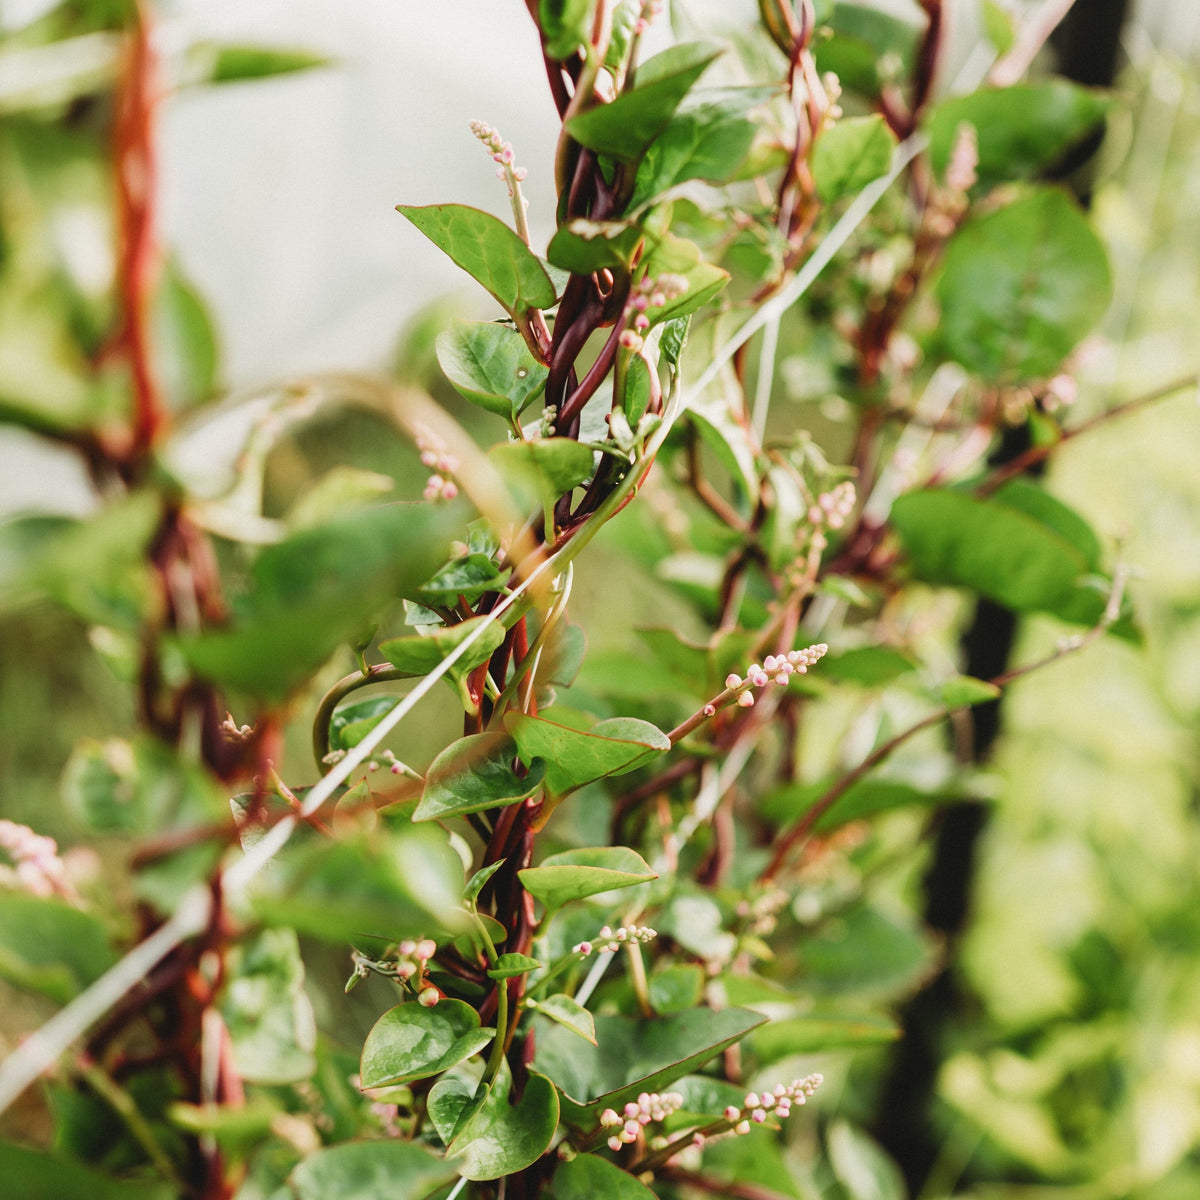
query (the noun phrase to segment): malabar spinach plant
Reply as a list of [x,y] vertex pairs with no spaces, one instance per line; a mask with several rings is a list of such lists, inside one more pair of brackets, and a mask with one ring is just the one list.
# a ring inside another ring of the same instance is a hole
[[[562,123],[552,159],[530,162],[484,119],[462,131],[512,211],[400,203],[397,219],[437,245],[492,298],[490,319],[449,321],[436,333],[436,372],[405,362],[403,379],[299,378],[243,401],[248,435],[223,479],[195,465],[194,434],[218,409],[216,341],[202,300],[156,239],[155,117],[169,86],[202,86],[320,65],[303,53],[201,45],[174,59],[157,56],[150,4],[74,3],[4,38],[5,60],[56,68],[4,93],[0,153],[0,412],[10,425],[78,456],[95,491],[89,516],[25,515],[2,528],[4,604],[54,603],[130,694],[137,733],[80,741],[62,771],[62,802],[75,830],[104,849],[107,886],[25,823],[0,821],[0,975],[41,1002],[0,1071],[0,1100],[54,1133],[0,1143],[0,1176],[21,1196],[365,1199],[867,1195],[888,1161],[845,1120],[817,1136],[823,1072],[845,1073],[838,1052],[900,1037],[890,1006],[932,970],[941,952],[914,921],[874,901],[872,883],[915,853],[916,815],[971,792],[972,779],[941,739],[1016,678],[1109,633],[1135,639],[1122,562],[1029,472],[1087,424],[1072,420],[1072,359],[1109,301],[1107,256],[1079,207],[1045,175],[1104,120],[1110,100],[1057,79],[1018,83],[1032,50],[998,4],[985,4],[988,77],[947,58],[942,0],[908,7],[760,0],[758,22],[714,31],[653,0],[527,0],[531,56]],[[947,643],[971,596],[1059,619],[1068,630],[1054,655],[985,680],[960,675]],[[98,281],[71,259],[65,219],[82,208],[113,227],[112,268]],[[558,200],[548,244],[533,240],[522,182],[552,172]],[[289,492],[281,462],[322,462],[322,444],[353,427],[360,450]],[[572,617],[580,606],[607,611],[607,645]],[[1017,436],[1026,448],[994,466],[998,441]],[[418,738],[386,745],[429,710]],[[319,986],[336,962],[346,994]]]

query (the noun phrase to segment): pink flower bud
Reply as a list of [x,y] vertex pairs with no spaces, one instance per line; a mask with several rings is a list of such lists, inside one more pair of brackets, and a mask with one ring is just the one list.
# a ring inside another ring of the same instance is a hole
[[732,1123],[738,1120],[741,1114],[741,1109],[731,1105],[726,1107],[723,1114],[726,1120]]
[[427,1008],[435,1007],[439,1002],[441,997],[437,988],[432,985],[428,985],[417,996],[418,1003]]
[[750,1123],[744,1119],[736,1125],[733,1132],[738,1135],[744,1135],[750,1133]]
[[753,706],[755,701],[753,693],[747,691],[738,695],[736,702],[738,706],[745,708]]
[[740,687],[743,681],[741,677],[734,673],[730,673],[725,680],[725,687],[732,690]]
[[751,1119],[756,1123],[764,1123],[766,1119],[766,1113],[764,1109],[760,1107],[756,1107],[751,1114]]
[[607,1143],[610,1149],[614,1152],[618,1152],[622,1149],[623,1143],[620,1137],[614,1134],[607,1139]]

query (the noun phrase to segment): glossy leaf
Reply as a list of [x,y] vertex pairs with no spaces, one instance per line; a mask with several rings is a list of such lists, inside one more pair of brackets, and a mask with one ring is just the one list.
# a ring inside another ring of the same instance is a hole
[[324,56],[301,49],[285,49],[276,47],[200,42],[188,47],[185,71],[189,82],[216,84],[258,79],[328,66],[331,60]]
[[843,1119],[839,1119],[830,1126],[826,1139],[829,1161],[849,1200],[906,1200],[908,1192],[901,1170],[879,1145],[864,1132]]
[[418,589],[418,596],[430,603],[454,607],[462,597],[468,603],[473,603],[488,592],[502,590],[510,571],[499,569],[488,554],[469,553],[445,564]]
[[968,676],[961,675],[942,683],[938,689],[939,699],[946,708],[955,709],[969,707],[996,699],[1001,693],[1001,689],[994,684]]
[[617,221],[603,222],[575,219],[558,228],[547,249],[547,257],[554,265],[577,274],[588,274],[609,267],[628,267],[642,236],[642,230],[634,223]]
[[441,524],[450,525],[444,510],[432,513],[429,505],[393,505],[357,511],[335,521],[297,532],[284,541],[263,551],[253,565],[248,593],[236,601],[230,626],[179,638],[179,649],[199,676],[271,702],[279,702],[311,677],[341,643],[355,637],[391,598],[414,587],[435,566]]
[[[413,635],[386,640],[379,645],[380,652],[398,669],[414,676],[422,676],[436,669],[447,655],[468,638],[482,630],[453,666],[455,673],[464,674],[488,660],[504,641],[505,629],[501,623],[485,616],[467,619],[455,625],[435,627],[426,635]],[[461,560],[462,570],[453,575],[448,568],[435,577],[440,580],[436,588],[428,584],[421,588],[423,592],[454,588],[458,583],[471,589],[468,580],[472,578],[494,580],[497,574],[491,560],[481,555],[470,555],[471,563]],[[468,574],[477,568],[478,574]]]
[[857,192],[889,169],[896,140],[882,116],[876,115],[844,118],[826,129],[816,141],[812,155],[812,171],[819,195],[827,204]]
[[505,443],[495,446],[488,455],[506,477],[527,488],[541,504],[552,506],[557,499],[591,477],[594,470],[594,451],[571,438],[553,437],[537,440]]
[[427,1115],[444,1144],[448,1145],[474,1103],[475,1085],[451,1073],[439,1079],[430,1090],[427,1101]]
[[570,1161],[559,1164],[555,1173],[552,1186],[554,1200],[654,1200],[655,1194],[638,1179],[615,1164],[594,1154],[581,1154]]
[[749,1040],[755,1056],[765,1065],[792,1055],[823,1053],[832,1050],[876,1046],[894,1041],[901,1036],[901,1029],[891,1018],[871,1013],[848,1016],[824,1015],[807,1015],[775,1019],[754,1031]]
[[1022,510],[1004,504],[996,497],[986,500],[953,489],[928,489],[899,496],[892,509],[892,521],[917,576],[925,581],[971,588],[1017,612],[1042,611],[1070,619],[1077,609],[1081,580],[1094,567],[1073,541],[1062,536],[1055,527]]
[[487,974],[491,979],[500,980],[513,978],[537,969],[544,965],[537,960],[521,953],[507,953],[499,956],[495,965],[487,970]]
[[930,112],[927,124],[932,162],[939,175],[945,174],[961,124],[968,124],[975,129],[979,156],[978,171],[980,185],[987,187],[1006,179],[1035,178],[1063,158],[1077,144],[1100,125],[1113,103],[1108,97],[1060,78],[1047,81],[996,89],[986,89],[941,101]]
[[450,1182],[457,1175],[452,1167],[417,1143],[391,1139],[387,1140],[353,1141],[320,1150],[306,1158],[295,1170],[289,1180],[296,1200],[424,1200],[433,1189]]
[[698,1068],[767,1020],[762,1015],[731,1007],[718,1011],[699,1007],[684,1013],[650,1019],[598,1014],[595,1018],[597,1046],[591,1047],[566,1028],[539,1020],[535,1066],[549,1077],[563,1094],[563,1120],[575,1126],[593,1125],[600,1110],[610,1106],[618,1111],[641,1092],[662,1091],[676,1080]]
[[647,60],[638,69],[636,87],[619,93],[612,102],[589,109],[570,118],[565,125],[566,131],[582,145],[623,162],[637,162],[665,127],[681,102],[720,50],[710,43],[695,42],[675,46]]
[[513,765],[517,755],[517,748],[511,737],[501,731],[467,736],[453,743],[440,753],[428,769],[421,799],[413,816],[414,821],[439,820],[517,803],[535,792],[545,776],[545,763],[535,760],[525,774],[518,776]]
[[1029,193],[1006,207],[968,221],[948,242],[936,291],[942,309],[937,341],[945,354],[990,382],[1016,382],[1051,375],[1106,311],[1111,293],[1111,275],[1104,248],[1077,207],[1060,191],[1045,189]]
[[506,718],[506,725],[516,742],[523,762],[529,765],[539,757],[547,762],[546,785],[554,795],[560,795],[593,780],[612,775],[624,774],[668,751],[671,743],[662,731],[647,722],[630,718],[616,718],[598,722],[586,730],[575,729],[544,718],[513,714]]
[[867,687],[877,687],[885,685],[917,669],[916,661],[903,652],[887,646],[862,646],[827,656],[821,660],[820,677]]
[[652,307],[645,312],[652,326],[687,316],[704,307],[725,287],[730,278],[728,272],[704,261],[698,246],[689,240],[669,233],[657,233],[649,243],[642,265],[648,277],[667,273],[679,275],[688,281],[687,289],[661,307]]
[[343,705],[336,709],[330,722],[329,741],[332,750],[347,750],[357,745],[398,702],[395,696],[378,696],[370,699]]
[[589,42],[596,0],[539,0],[538,13],[538,26],[543,36],[545,52],[550,59],[567,59]]
[[631,208],[637,208],[682,183],[692,180],[720,183],[732,178],[748,153],[756,132],[756,124],[745,116],[746,111],[770,97],[763,89],[732,89],[719,99],[706,101],[677,112],[648,149],[639,167]]
[[17,987],[43,994],[60,1004],[65,1004],[107,970],[115,961],[102,924],[94,917],[59,899],[38,897],[15,891],[3,890],[0,894],[0,977]]
[[468,1059],[488,1045],[495,1037],[495,1029],[480,1026],[477,1010],[462,1001],[444,998],[436,1006],[427,1008],[414,1001],[396,1006],[383,1014],[369,1032],[363,1046],[360,1071],[362,1088],[372,1089],[406,1083],[436,1075]]
[[475,901],[490,878],[504,865],[505,859],[500,859],[475,872],[465,886],[463,896],[464,903],[470,904]]
[[447,1151],[447,1159],[464,1178],[475,1180],[495,1179],[522,1171],[543,1155],[553,1139],[559,1121],[559,1099],[553,1084],[535,1070],[529,1071],[521,1098],[514,1104],[509,1103],[511,1076],[505,1060],[480,1105],[459,1127]]
[[534,358],[520,334],[508,325],[496,323],[472,323],[457,321],[437,338],[436,347],[438,362],[449,381],[464,398],[506,419],[521,413],[544,389],[548,368]]
[[659,877],[636,852],[622,845],[592,849],[570,850],[548,857],[538,866],[521,870],[518,874],[525,889],[549,909],[555,909],[567,902],[649,881]]
[[685,1011],[699,1005],[702,998],[705,978],[703,969],[695,963],[676,963],[652,974],[648,981],[648,992],[651,1005],[656,1012],[663,1015]]
[[550,995],[539,1001],[534,1002],[533,1006],[537,1012],[573,1032],[594,1045],[596,1041],[594,1020],[591,1012],[572,997],[559,993]]
[[531,308],[542,309],[551,307],[557,301],[554,286],[538,259],[513,230],[491,214],[464,205],[446,204],[420,207],[400,205],[396,209],[449,256],[459,266],[479,282],[515,319]]

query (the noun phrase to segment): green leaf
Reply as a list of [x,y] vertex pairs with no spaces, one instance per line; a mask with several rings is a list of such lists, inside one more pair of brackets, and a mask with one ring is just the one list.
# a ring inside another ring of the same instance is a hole
[[1023,510],[1002,503],[997,496],[985,501],[966,492],[947,489],[929,489],[901,495],[893,506],[891,521],[910,559],[915,574],[926,582],[968,587],[1017,612],[1040,611],[1077,621],[1081,580],[1093,567],[1084,554],[1055,528]]
[[[952,792],[926,791],[902,782],[883,779],[866,779],[850,787],[827,812],[819,818],[814,828],[821,834],[849,823],[903,807],[924,807],[948,802],[955,797]],[[772,819],[781,822],[789,822],[798,819],[825,794],[836,780],[831,777],[812,784],[791,784],[769,794],[762,803],[763,812]]]
[[596,221],[576,219],[558,228],[547,249],[547,257],[552,264],[568,271],[579,274],[589,274],[604,268],[628,267],[644,234],[638,225],[624,221]]
[[1102,551],[1099,538],[1085,519],[1054,496],[1042,486],[1028,479],[1014,478],[992,493],[993,501],[1024,513],[1066,540],[1081,556],[1089,571],[1100,571]]
[[902,1032],[898,1024],[888,1017],[871,1012],[849,1016],[825,1015],[808,1015],[775,1019],[755,1031],[750,1038],[753,1053],[765,1065],[792,1055],[824,1053],[831,1050],[868,1047],[889,1043],[899,1038]]
[[812,171],[819,195],[827,204],[858,192],[889,169],[896,140],[881,115],[844,118],[824,131],[813,146]]
[[45,1154],[26,1147],[0,1141],[0,1175],[6,1195],[15,1200],[174,1200],[178,1193],[171,1184],[128,1177],[117,1179],[66,1158]]
[[518,803],[534,793],[541,784],[546,772],[545,763],[535,760],[525,775],[518,775],[512,766],[517,757],[517,745],[507,734],[498,731],[468,736],[453,743],[440,753],[428,769],[421,799],[413,815],[413,821],[440,820]]
[[42,595],[88,622],[136,634],[154,609],[154,591],[147,556],[148,547],[162,519],[162,500],[148,491],[140,491],[110,502],[96,516],[80,521],[40,515],[15,519],[0,527],[0,602],[7,607],[25,604]]
[[520,953],[507,953],[499,956],[495,965],[486,972],[489,977],[496,980],[501,980],[516,977],[539,968],[544,965],[537,960]]
[[830,1164],[835,1176],[842,1185],[849,1200],[907,1200],[908,1193],[904,1178],[898,1166],[866,1133],[842,1119],[832,1122],[826,1140]]
[[647,722],[630,718],[615,718],[598,722],[586,730],[576,729],[539,717],[511,713],[504,722],[516,742],[523,762],[530,766],[537,757],[547,761],[546,785],[553,794],[560,795],[601,777],[625,774],[671,749],[670,741],[661,730]]
[[1060,78],[1034,84],[1021,84],[1001,89],[985,89],[939,102],[927,117],[931,160],[938,175],[945,174],[961,124],[969,124],[976,131],[979,159],[977,171],[982,188],[1007,180],[1036,178],[1061,160],[1068,152],[1101,124],[1113,103],[1108,97]]
[[517,320],[529,309],[544,309],[553,306],[557,298],[553,284],[539,260],[517,234],[499,219],[478,209],[455,204],[418,207],[401,205],[396,209],[437,245],[459,266],[479,282]]
[[308,680],[342,642],[355,638],[389,600],[412,588],[434,568],[441,526],[449,527],[449,508],[395,504],[356,512],[314,528],[303,530],[262,552],[253,566],[248,594],[236,600],[230,626],[179,638],[179,649],[198,676],[277,704]]
[[997,0],[982,0],[981,16],[985,35],[1000,56],[1006,55],[1013,46],[1016,36],[1015,24],[1012,14]]
[[492,412],[509,419],[521,413],[543,390],[549,369],[534,358],[521,335],[508,325],[496,323],[472,323],[457,321],[437,338],[436,349],[439,364],[452,385],[466,399]]
[[433,1189],[449,1183],[458,1174],[452,1167],[417,1143],[397,1140],[352,1141],[318,1151],[307,1158],[296,1168],[289,1181],[297,1200],[424,1200]]
[[[418,589],[417,594],[430,603],[454,607],[462,596],[468,603],[473,603],[489,592],[502,590],[510,572],[506,567],[502,572],[488,554],[469,553],[464,556],[452,559],[442,567]],[[395,639],[406,642],[418,639]],[[501,640],[504,632],[500,628]]]
[[65,1004],[114,964],[115,956],[109,947],[103,925],[94,917],[58,899],[38,897],[4,889],[0,894],[0,977],[18,987],[43,994],[60,1004]]
[[437,1081],[431,1089],[427,1101],[427,1114],[443,1143],[449,1144],[474,1102],[474,1086],[465,1080],[454,1075],[447,1075]]
[[540,865],[519,871],[518,875],[525,889],[549,909],[556,909],[567,902],[612,890],[631,886],[658,878],[656,874],[635,851],[622,846],[564,851],[544,859]]
[[232,1042],[234,1062],[241,1077],[251,1083],[278,1085],[295,1083],[310,1077],[317,1070],[314,1052],[316,1028],[312,1005],[304,990],[304,966],[295,932],[290,929],[262,930],[237,944],[231,951],[220,1009]]
[[370,699],[343,705],[336,709],[330,722],[329,741],[332,750],[347,750],[357,745],[398,702],[395,696],[379,696]]
[[597,1045],[593,1048],[562,1026],[538,1021],[535,1066],[550,1078],[563,1095],[562,1119],[573,1126],[593,1126],[599,1111],[607,1106],[619,1110],[642,1091],[659,1091],[695,1070],[767,1020],[762,1015],[731,1007],[717,1011],[701,1007],[684,1013],[650,1019],[598,1014],[595,1019]]
[[699,965],[690,963],[677,963],[655,972],[648,979],[648,989],[651,1006],[659,1014],[669,1014],[684,1011],[695,1007],[701,1003],[705,978],[703,969]]
[[639,1180],[615,1164],[594,1154],[580,1154],[571,1161],[560,1164],[554,1175],[552,1186],[554,1200],[654,1200],[655,1194]]
[[590,478],[594,470],[594,451],[571,438],[553,437],[528,441],[504,443],[494,446],[488,453],[506,478],[528,489],[541,505],[552,506],[558,498]]
[[593,11],[596,0],[540,0],[538,11],[538,26],[542,34],[545,52],[548,58],[560,60],[567,59],[589,43],[593,17]]
[[635,87],[622,92],[610,103],[591,108],[569,119],[565,126],[568,133],[582,145],[623,162],[637,162],[665,127],[681,102],[707,67],[720,54],[720,49],[705,41],[676,45],[646,61],[638,70]]
[[168,257],[154,300],[154,327],[156,360],[162,388],[171,399],[171,408],[178,413],[210,399],[218,389],[217,371],[219,359],[216,329],[205,303],[174,258]]
[[459,911],[462,883],[462,864],[443,831],[435,825],[423,825],[395,831],[376,829],[370,836],[287,848],[277,857],[272,871],[261,878],[253,902],[254,911],[268,924],[286,926],[331,942],[361,942],[364,937],[383,937],[390,941],[423,936],[432,927],[456,929],[464,919]]
[[682,275],[688,282],[687,289],[661,307],[650,308],[646,313],[652,326],[681,318],[697,311],[710,302],[728,283],[730,276],[726,271],[702,260],[701,250],[694,242],[668,233],[658,233],[649,244],[642,264],[647,278],[666,273]]
[[1066,356],[1106,312],[1111,293],[1111,275],[1104,248],[1077,207],[1060,191],[1045,189],[1032,192],[1004,208],[970,220],[949,241],[935,290],[942,310],[937,338],[943,352],[989,382],[1018,382],[1054,374]]
[[700,179],[715,184],[726,182],[735,174],[748,153],[756,132],[756,125],[744,114],[773,94],[774,89],[747,88],[730,90],[719,99],[703,102],[676,113],[648,149],[639,167],[635,189],[629,208],[633,211],[683,182]]
[[407,1083],[439,1074],[475,1055],[492,1041],[495,1035],[495,1029],[480,1026],[477,1010],[462,1001],[444,998],[436,1006],[427,1008],[414,1001],[396,1006],[382,1015],[367,1035],[361,1057],[361,1087],[371,1089]]
[[465,886],[463,896],[464,903],[469,905],[475,901],[488,881],[502,866],[506,859],[500,859],[475,872]]
[[257,80],[276,75],[293,73],[329,65],[331,60],[325,56],[301,49],[285,49],[274,47],[198,42],[188,47],[184,71],[189,82],[217,84],[247,80]]
[[537,1012],[575,1033],[595,1046],[596,1042],[594,1021],[591,1012],[572,997],[561,993],[548,996],[532,1005]]
[[313,486],[302,493],[287,511],[285,521],[290,529],[297,530],[319,526],[342,515],[351,510],[376,504],[395,489],[395,481],[392,477],[342,464],[338,464],[323,474]]
[[864,646],[828,655],[821,661],[820,674],[822,678],[869,687],[877,687],[885,685],[916,669],[918,663],[906,654],[888,646]]
[[1001,689],[992,683],[969,676],[960,675],[941,684],[937,691],[941,702],[947,709],[956,709],[970,707],[996,699],[1001,693]]
[[549,1147],[558,1126],[559,1112],[558,1094],[550,1081],[533,1069],[529,1071],[523,1093],[515,1105],[508,1103],[511,1077],[506,1061],[502,1060],[501,1068],[480,1105],[461,1125],[447,1151],[447,1158],[462,1177],[472,1180],[487,1180],[515,1174],[534,1163]]
[[[399,670],[417,676],[423,676],[436,669],[444,658],[469,637],[482,629],[481,634],[454,664],[452,670],[455,674],[464,675],[488,660],[504,641],[505,629],[501,623],[486,616],[468,618],[456,625],[434,627],[428,634],[406,636],[387,640],[379,645],[380,652]],[[434,577],[439,582],[435,588],[432,580],[421,589],[424,594],[447,588],[448,597],[459,594],[449,590],[462,583],[471,592],[485,579],[491,582],[503,578],[495,570],[490,558],[480,555],[469,555],[464,559],[455,560]],[[462,563],[462,570],[453,573],[450,568]]]

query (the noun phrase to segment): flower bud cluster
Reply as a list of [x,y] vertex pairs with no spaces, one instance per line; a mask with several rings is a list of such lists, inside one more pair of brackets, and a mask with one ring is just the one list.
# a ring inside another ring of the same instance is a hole
[[640,351],[644,343],[644,335],[650,326],[650,319],[646,312],[650,308],[661,308],[688,290],[689,283],[686,277],[671,273],[664,273],[656,277],[644,277],[635,288],[627,306],[627,312],[632,318],[630,325],[621,332],[619,340],[623,347],[634,352]]
[[37,834],[27,826],[3,818],[0,822],[0,846],[12,860],[12,866],[0,864],[0,885],[6,885],[40,897],[58,896],[72,900],[76,899],[75,892],[68,879],[64,863],[58,854],[57,842],[50,837]]
[[827,526],[832,529],[841,529],[852,511],[856,502],[856,490],[854,484],[847,480],[838,484],[832,489],[819,495],[815,503],[809,508],[808,517],[811,524],[818,527]]
[[635,1102],[626,1103],[621,1114],[610,1108],[601,1113],[600,1123],[602,1127],[613,1131],[608,1138],[608,1146],[615,1152],[636,1140],[641,1130],[652,1121],[659,1122],[682,1107],[683,1099],[681,1094],[675,1092],[661,1093],[641,1093]]
[[426,425],[417,425],[414,433],[422,464],[433,471],[426,484],[422,496],[427,500],[453,500],[458,494],[457,486],[450,477],[459,467],[458,459],[450,453],[444,441]]
[[828,644],[818,643],[801,650],[793,650],[784,655],[768,655],[761,665],[754,663],[747,668],[746,680],[734,672],[727,676],[725,683],[726,689],[736,691],[750,685],[746,690],[739,692],[736,702],[740,707],[751,707],[754,703],[754,696],[750,688],[760,688],[772,682],[785,686],[793,674],[805,674],[809,668],[828,652]]
[[[760,1094],[752,1091],[747,1094],[741,1107],[730,1105],[724,1111],[723,1116],[730,1124],[735,1135],[749,1134],[752,1125],[765,1123],[769,1114],[778,1119],[784,1119],[789,1115],[792,1107],[804,1105],[823,1082],[823,1075],[815,1073],[794,1081],[789,1085],[778,1084],[774,1089]],[[698,1134],[696,1139],[703,1140]]]
[[662,12],[664,5],[663,0],[643,0],[640,13],[634,27],[634,34],[639,36],[645,33],[655,18]]
[[426,938],[421,940],[407,939],[399,943],[384,959],[375,960],[355,950],[352,956],[354,971],[347,991],[357,982],[372,972],[407,983],[417,991],[418,1002],[426,1007],[435,1007],[442,995],[435,986],[427,982],[422,986],[428,962],[437,953],[437,944],[431,939]]
[[511,143],[503,140],[498,130],[482,121],[473,120],[469,123],[471,131],[491,154],[494,162],[498,164],[496,173],[498,178],[508,183],[510,197],[513,193],[513,184],[522,182],[527,176],[527,168],[515,166],[515,154]]
[[[397,760],[393,751],[385,748],[379,755],[368,760],[366,765],[368,770],[372,772],[377,771],[381,765],[387,765],[392,775],[404,775],[404,768]],[[331,756],[327,756],[323,761],[330,761]],[[339,757],[343,757],[345,752],[340,752]],[[448,486],[453,487],[453,483]]]
[[634,925],[618,927],[615,931],[606,924],[599,932],[594,940],[580,942],[571,949],[583,959],[593,953],[612,953],[624,945],[649,942],[657,936],[657,932],[652,928]]
[[786,890],[770,886],[751,899],[743,900],[736,907],[736,915],[749,921],[748,931],[754,935],[765,936],[773,932],[777,924],[777,915],[788,903],[791,898]]
[[946,171],[945,186],[934,190],[924,218],[926,225],[934,236],[945,239],[953,233],[968,208],[968,193],[977,181],[977,169],[979,160],[976,129],[971,124],[964,122],[958,126]]

